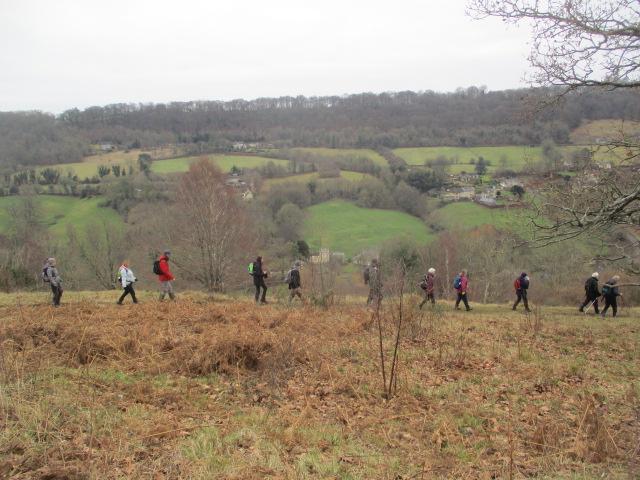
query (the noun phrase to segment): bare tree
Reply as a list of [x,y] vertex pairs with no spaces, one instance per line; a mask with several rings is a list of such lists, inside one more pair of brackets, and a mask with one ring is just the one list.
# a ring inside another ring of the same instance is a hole
[[546,189],[542,191],[529,202],[530,209],[522,212],[523,224],[531,227],[527,242],[533,246],[542,246],[572,240],[578,237],[585,237],[598,242],[594,256],[595,260],[624,261],[623,268],[629,273],[640,273],[640,265],[638,255],[639,244],[637,227],[640,223],[640,177],[637,164],[620,163],[614,168],[599,168],[591,162],[567,183],[560,179],[549,183]]
[[559,86],[571,91],[581,87],[640,88],[640,71],[638,67],[640,56],[640,3],[636,0],[550,0],[543,2],[536,0],[469,0],[469,12],[475,18],[498,17],[507,22],[516,24],[532,21],[533,36],[529,61],[536,71],[528,80],[533,84],[544,86]]
[[[573,91],[580,93],[591,88],[598,88],[605,92],[618,89],[638,89],[640,85],[640,2],[636,0],[549,0],[545,3],[534,0],[469,0],[469,12],[476,18],[497,17],[511,23],[532,22],[532,49],[529,59],[536,72],[528,79],[533,85],[561,87],[542,106],[549,106]],[[568,182],[559,181],[534,196],[527,224],[532,228],[527,243],[534,246],[542,246],[574,239],[581,236],[597,239],[601,245],[595,252],[594,258],[617,261],[624,260],[628,273],[640,273],[640,259],[637,252],[639,243],[637,227],[640,221],[640,145],[637,137],[624,131],[624,125],[614,134],[609,133],[590,154],[575,177]],[[612,161],[610,170],[594,161],[595,155],[604,152]]]
[[107,289],[116,289],[116,281],[117,269],[124,258],[125,252],[124,227],[120,222],[107,220],[103,218],[86,225],[82,234],[78,234],[73,226],[68,227],[67,234],[69,242],[79,254],[79,260],[87,267],[93,279],[97,281],[100,286]]
[[177,266],[193,275],[208,291],[225,290],[229,281],[235,272],[246,271],[239,268],[250,251],[253,236],[245,209],[239,202],[235,189],[225,185],[225,177],[219,168],[203,157],[190,165],[189,171],[181,179],[179,188],[176,194],[176,204],[178,211],[175,217],[174,234],[180,237],[175,239],[177,248],[171,248],[175,253],[172,259]]

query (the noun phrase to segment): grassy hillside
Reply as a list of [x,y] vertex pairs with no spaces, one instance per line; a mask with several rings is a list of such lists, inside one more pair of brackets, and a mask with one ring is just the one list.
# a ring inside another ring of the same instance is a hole
[[351,257],[357,254],[363,249],[378,247],[388,239],[394,237],[410,237],[419,242],[428,242],[434,238],[421,220],[408,214],[393,210],[365,209],[341,200],[334,200],[313,206],[308,209],[309,217],[305,224],[305,239],[313,250],[323,247],[329,248],[334,252],[344,252],[347,257]]
[[489,224],[499,228],[509,228],[508,223],[513,220],[513,216],[508,209],[491,209],[483,207],[471,202],[464,201],[460,201],[449,204],[442,208],[436,210],[430,215],[429,222],[434,221],[446,227],[452,227],[458,225],[468,229],[480,226],[484,224]]
[[529,317],[498,305],[476,306],[473,312],[454,313],[447,304],[433,311],[417,310],[415,298],[407,298],[399,344],[397,388],[389,399],[383,396],[378,330],[381,334],[388,382],[394,348],[396,317],[384,306],[374,329],[372,312],[360,306],[289,308],[272,304],[258,309],[250,302],[200,298],[171,304],[154,302],[118,307],[111,300],[66,304],[58,309],[35,304],[22,295],[19,306],[4,306],[0,343],[3,347],[0,399],[5,415],[0,433],[1,477],[87,480],[160,478],[219,479],[459,479],[463,480],[523,478],[588,480],[634,478],[637,467],[637,432],[640,331],[630,315],[608,322],[564,308],[544,308]]
[[[458,174],[462,171],[473,172],[475,166],[469,163],[470,159],[477,160],[480,156],[491,162],[489,172],[499,168],[506,168],[519,171],[530,162],[535,164],[544,160],[541,147],[517,146],[502,146],[498,147],[439,147],[405,148],[396,149],[392,152],[403,159],[409,165],[424,165],[426,161],[434,161],[437,157],[456,158],[457,162],[450,166],[448,172],[452,174]],[[595,148],[595,138],[593,144],[587,143],[558,147],[564,156],[568,159],[572,152],[586,148],[590,150]],[[612,161],[616,158],[609,153],[601,150],[596,150],[595,159],[599,161]],[[588,138],[588,133],[582,133],[575,138]],[[600,125],[591,127],[596,130],[605,126]],[[625,152],[621,152],[623,157]]]
[[582,145],[597,144],[599,139],[610,139],[619,138],[621,131],[628,135],[640,135],[640,122],[627,121],[623,122],[619,120],[606,119],[606,120],[587,121],[572,131],[570,135],[571,141],[577,144]]
[[53,167],[59,168],[65,175],[68,171],[82,179],[86,177],[90,178],[97,175],[99,165],[111,166],[118,165],[127,169],[132,166],[137,170],[137,163],[139,155],[144,153],[150,155],[154,158],[160,158],[175,155],[174,151],[170,146],[151,150],[137,150],[117,151],[105,153],[101,152],[85,157],[82,162],[54,165]]
[[[131,165],[137,170],[137,160],[128,160],[124,161],[106,161],[102,163],[100,162],[83,162],[64,164],[54,165],[53,168],[58,168],[65,177],[67,173],[71,173],[71,176],[76,175],[80,180],[84,180],[86,178],[91,178],[98,175],[98,169],[99,165],[104,165],[109,167],[109,168],[115,165],[119,165],[127,170],[127,175]],[[38,171],[40,171],[49,167],[39,168]]]
[[384,166],[388,166],[388,163],[384,157],[373,151],[368,149],[340,149],[318,148],[293,148],[292,151],[307,152],[330,157],[361,156],[368,158],[378,165]]
[[[277,165],[287,166],[288,162],[284,160],[270,159],[256,156],[224,155],[209,155],[208,157],[226,173],[230,172],[234,165],[239,168],[252,168],[272,162]],[[180,158],[154,161],[152,165],[152,171],[156,173],[168,173],[187,172],[189,169],[189,165],[199,157],[184,157]]]
[[[281,183],[290,181],[303,182],[308,182],[313,179],[319,182],[333,181],[335,178],[319,178],[317,172],[308,173],[279,178],[265,179],[264,181],[266,185]],[[371,175],[358,172],[342,171],[341,170],[339,178],[351,181],[357,181],[366,178],[373,178]]]
[[463,163],[468,171],[473,171],[473,165],[469,165],[469,160],[473,158],[477,160],[480,157],[490,161],[493,167],[497,167],[502,166],[501,158],[505,157],[506,161],[504,165],[508,168],[521,167],[525,164],[525,158],[531,157],[535,163],[542,159],[542,152],[540,147],[515,146],[504,146],[502,147],[435,147],[413,148],[402,148],[394,150],[393,153],[404,159],[407,164],[412,165],[424,165],[425,161],[430,160],[432,161],[441,156],[458,159],[458,166]]
[[[39,206],[40,218],[43,224],[48,225],[50,233],[59,238],[63,238],[68,225],[74,225],[78,231],[82,231],[91,222],[103,219],[117,221],[121,221],[120,216],[112,209],[99,207],[98,203],[103,199],[98,197],[82,199],[76,197],[44,195],[40,195],[34,198]],[[0,197],[0,231],[7,231],[9,227],[9,216],[6,209],[12,203],[19,205],[21,197]]]

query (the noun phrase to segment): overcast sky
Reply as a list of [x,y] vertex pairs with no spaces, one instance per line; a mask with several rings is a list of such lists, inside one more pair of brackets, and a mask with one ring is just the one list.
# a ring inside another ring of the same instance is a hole
[[466,0],[269,0],[0,0],[0,111],[31,110],[60,113],[68,109],[122,103],[166,103],[170,101],[252,99],[261,97],[338,95],[367,92],[435,90],[444,93],[460,87],[487,85],[489,90],[501,90],[526,86],[522,79],[526,71],[529,33],[525,28],[508,27],[495,19],[475,21],[465,15]]

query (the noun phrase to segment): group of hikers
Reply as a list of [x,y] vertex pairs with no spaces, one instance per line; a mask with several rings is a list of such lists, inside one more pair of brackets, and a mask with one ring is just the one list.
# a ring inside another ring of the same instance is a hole
[[[585,299],[578,311],[585,313],[593,306],[595,314],[599,314],[604,317],[607,311],[611,307],[613,317],[617,317],[617,297],[621,297],[618,284],[620,277],[616,275],[604,284],[601,292],[598,285],[599,272],[594,272],[585,283]],[[522,272],[514,281],[514,287],[516,299],[511,308],[515,311],[522,301],[526,312],[531,312],[528,301],[528,291],[530,284],[530,279],[526,272]],[[467,311],[472,310],[468,303],[467,292],[468,287],[467,270],[463,270],[454,278],[453,287],[457,294],[454,309],[459,310],[460,301],[464,303]],[[425,291],[425,298],[419,305],[420,310],[427,301],[435,305],[434,293],[435,289],[435,268],[430,268],[422,278],[420,286]],[[601,313],[599,310],[598,300],[601,296],[604,300],[605,305]],[[379,262],[375,259],[375,266],[379,270]]]
[[[613,276],[611,280],[607,281],[603,286],[602,291],[600,291],[598,283],[599,276],[599,272],[594,272],[591,276],[585,283],[585,299],[579,309],[580,312],[587,312],[592,305],[595,313],[606,317],[607,310],[611,307],[613,317],[617,317],[617,297],[623,296],[619,291],[618,283],[620,276]],[[605,305],[601,313],[599,311],[598,298],[604,297]]]
[[[585,283],[585,299],[578,311],[587,313],[593,305],[595,314],[605,315],[610,307],[613,317],[617,317],[617,297],[621,297],[618,282],[620,277],[616,275],[606,282],[601,291],[598,284],[599,273],[595,271]],[[365,284],[369,286],[369,293],[366,304],[373,307],[379,305],[383,296],[383,285],[380,271],[381,263],[374,258],[365,269],[363,275]],[[153,262],[153,270],[161,284],[161,290],[158,299],[161,303],[167,295],[172,300],[176,299],[171,283],[175,278],[170,271],[169,264],[171,252],[166,249],[161,256]],[[255,289],[255,303],[267,304],[266,296],[267,288],[265,279],[269,277],[269,271],[263,267],[263,256],[259,256],[248,266],[248,273],[252,276]],[[48,258],[42,270],[42,280],[50,284],[52,292],[52,304],[59,307],[63,292],[62,283],[55,258]],[[137,280],[130,266],[130,260],[124,260],[117,273],[117,280],[123,291],[116,303],[121,306],[126,296],[130,295],[133,303],[139,303],[133,286]],[[302,264],[296,260],[283,281],[288,286],[290,303],[296,296],[304,303],[300,271]],[[454,308],[459,311],[461,301],[464,305],[467,312],[473,309],[468,303],[468,271],[464,268],[454,279],[452,286],[457,295]],[[516,298],[511,310],[516,310],[521,301],[526,312],[531,312],[528,301],[529,277],[525,271],[513,281]],[[424,298],[419,305],[420,310],[428,302],[435,307],[435,268],[431,268],[422,276],[420,287],[424,292]],[[598,302],[599,297],[603,297],[605,304],[600,313]]]

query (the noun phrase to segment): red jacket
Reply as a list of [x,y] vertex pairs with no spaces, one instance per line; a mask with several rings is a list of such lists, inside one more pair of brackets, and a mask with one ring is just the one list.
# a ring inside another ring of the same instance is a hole
[[460,289],[456,289],[456,292],[459,293],[465,292],[466,294],[467,289],[468,281],[465,275],[461,277]]
[[163,281],[172,281],[175,277],[171,273],[169,269],[167,257],[164,254],[160,257],[159,268],[162,274],[158,276],[158,280],[162,282]]

